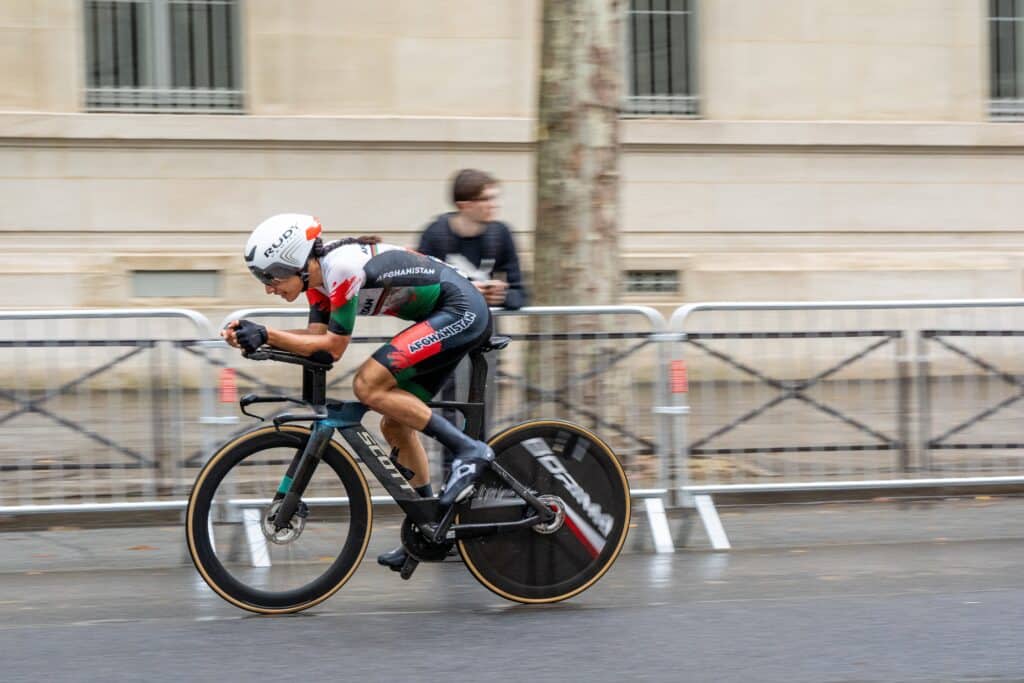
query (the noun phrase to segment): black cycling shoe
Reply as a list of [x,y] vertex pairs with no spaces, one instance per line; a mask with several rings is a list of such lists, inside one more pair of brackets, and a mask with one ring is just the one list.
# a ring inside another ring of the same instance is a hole
[[[387,567],[396,573],[401,572],[409,556],[403,545],[398,547],[390,551],[380,554],[377,558],[378,564]],[[444,553],[444,558],[438,557],[439,560],[449,557],[457,557],[457,551],[453,545]]]
[[456,503],[468,499],[475,491],[476,486],[490,462],[494,460],[494,453],[486,443],[476,441],[472,450],[456,453],[451,466],[451,473],[438,499],[439,505],[443,508],[447,508]]
[[380,565],[385,566],[395,572],[400,572],[405,564],[408,555],[404,547],[400,545],[396,548],[390,551],[378,555],[377,560]]

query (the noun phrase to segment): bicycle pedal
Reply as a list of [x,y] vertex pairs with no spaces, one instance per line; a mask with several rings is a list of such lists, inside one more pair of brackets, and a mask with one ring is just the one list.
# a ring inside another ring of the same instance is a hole
[[401,569],[400,575],[403,580],[409,580],[419,563],[419,561],[410,555],[406,560]]

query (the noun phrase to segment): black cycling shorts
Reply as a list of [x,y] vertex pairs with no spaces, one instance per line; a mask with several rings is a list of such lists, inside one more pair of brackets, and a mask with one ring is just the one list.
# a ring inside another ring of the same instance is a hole
[[490,338],[493,329],[490,311],[483,296],[470,281],[452,271],[442,274],[440,296],[435,309],[427,318],[408,327],[375,352],[372,357],[387,368],[397,380],[399,388],[409,391],[425,402],[430,400],[439,390],[461,359]]

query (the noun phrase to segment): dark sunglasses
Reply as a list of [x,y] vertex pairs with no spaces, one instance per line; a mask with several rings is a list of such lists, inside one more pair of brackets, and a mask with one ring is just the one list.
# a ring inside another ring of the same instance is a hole
[[283,266],[275,265],[265,269],[254,266],[249,266],[250,272],[264,285],[272,286],[280,283],[285,280],[298,274],[295,270],[287,268]]

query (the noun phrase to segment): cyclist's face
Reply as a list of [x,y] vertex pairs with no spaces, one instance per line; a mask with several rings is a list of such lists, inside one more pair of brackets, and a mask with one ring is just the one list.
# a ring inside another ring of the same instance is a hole
[[275,279],[270,283],[265,285],[265,290],[267,294],[274,294],[279,296],[289,303],[298,298],[302,291],[302,279],[297,275],[284,279]]

